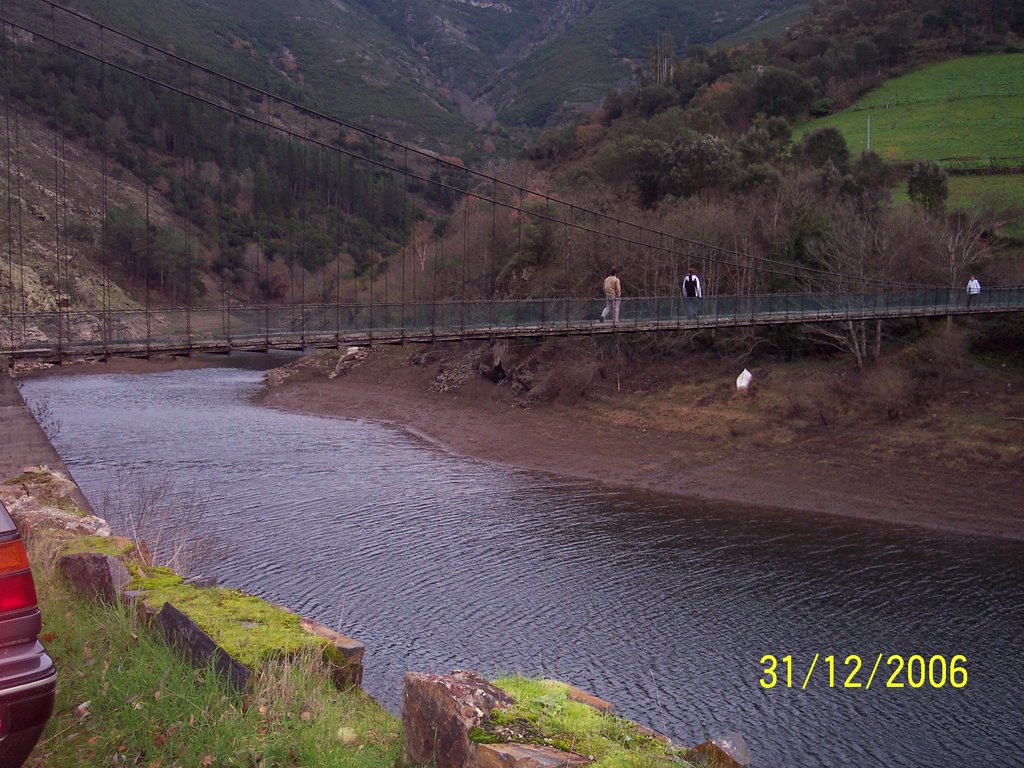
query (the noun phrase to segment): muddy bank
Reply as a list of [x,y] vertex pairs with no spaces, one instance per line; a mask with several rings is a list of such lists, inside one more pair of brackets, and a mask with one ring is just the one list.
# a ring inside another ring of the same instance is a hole
[[[805,374],[791,371],[786,379],[760,368],[761,389],[752,397],[736,393],[730,376],[709,376],[689,383],[686,367],[658,374],[682,382],[677,387],[651,381],[650,391],[608,392],[570,404],[528,402],[507,387],[495,386],[447,357],[442,363],[408,364],[420,348],[378,347],[359,365],[339,367],[336,355],[305,370],[301,364],[260,399],[270,407],[329,416],[376,420],[404,429],[458,455],[592,482],[600,486],[639,489],[761,507],[767,511],[833,515],[980,536],[1024,540],[1024,474],[1019,469],[1024,450],[1019,379],[970,381],[922,417],[881,425],[867,418],[852,428],[792,427],[779,411],[780,392]],[[135,359],[67,366],[28,374],[148,373],[228,364],[226,357]],[[16,473],[26,463],[54,463],[55,452],[44,458],[8,442],[3,467]],[[38,447],[45,438],[26,408],[22,415],[32,421],[17,436]]]
[[[404,428],[458,454],[615,487],[627,487],[808,514],[838,515],[890,524],[917,526],[961,534],[1024,540],[1024,473],[1008,470],[1005,459],[986,461],[986,457],[950,460],[938,437],[929,445],[919,443],[929,424],[895,427],[882,438],[875,429],[832,431],[767,429],[753,418],[750,402],[732,392],[701,406],[687,401],[693,393],[637,394],[573,404],[525,404],[508,389],[469,375],[453,387],[444,384],[451,371],[407,364],[408,350],[375,350],[364,364],[335,380],[311,373],[294,376],[266,392],[262,400],[268,406],[322,415],[377,420]],[[1013,459],[1021,446],[1011,442],[1005,453]],[[1008,424],[1007,429],[1019,428],[1024,441],[1024,424]]]

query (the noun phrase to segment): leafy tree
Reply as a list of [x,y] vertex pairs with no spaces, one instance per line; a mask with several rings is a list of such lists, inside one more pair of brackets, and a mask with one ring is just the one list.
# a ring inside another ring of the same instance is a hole
[[677,103],[678,99],[678,94],[675,89],[667,85],[655,84],[643,87],[639,92],[637,106],[639,112],[645,117],[649,118]]
[[627,156],[630,164],[632,180],[637,190],[640,204],[645,207],[652,207],[665,194],[666,174],[672,159],[672,148],[664,141],[645,139],[638,139],[630,143]]
[[840,173],[847,173],[849,166],[849,151],[843,134],[837,129],[833,127],[825,127],[804,135],[794,154],[800,159],[817,168],[823,168],[829,161]]
[[773,117],[766,120],[759,120],[743,135],[737,140],[737,149],[744,162],[750,164],[765,163],[780,160],[789,146],[791,130],[787,121],[779,117]]
[[605,97],[603,105],[604,109],[604,121],[606,125],[609,125],[622,116],[625,108],[625,100],[620,90],[614,90]]
[[526,206],[527,212],[522,231],[522,246],[524,254],[530,263],[541,265],[547,265],[558,253],[560,244],[559,235],[560,230],[557,224],[551,220],[557,214],[553,204],[546,203],[531,203]]
[[891,190],[898,178],[898,172],[895,166],[887,162],[874,151],[863,152],[854,163],[850,174],[844,180],[842,191],[845,195],[857,201],[861,210],[881,209],[889,204]]
[[926,210],[931,212],[940,211],[944,208],[948,193],[948,174],[936,161],[922,161],[914,164],[908,178],[908,195],[910,199]]
[[899,62],[912,47],[915,39],[914,26],[914,15],[909,11],[902,11],[891,18],[886,28],[875,35],[874,40],[882,57],[891,63]]
[[768,67],[757,79],[754,89],[756,108],[769,116],[795,117],[805,112],[815,96],[815,90],[809,82],[795,72],[778,67]]
[[726,141],[718,137],[694,131],[685,131],[672,144],[664,187],[665,193],[681,197],[686,197],[709,187],[721,187],[729,185],[737,174],[737,166],[735,154]]

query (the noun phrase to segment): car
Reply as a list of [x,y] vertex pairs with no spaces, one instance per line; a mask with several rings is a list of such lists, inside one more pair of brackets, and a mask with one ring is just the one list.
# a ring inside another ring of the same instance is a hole
[[0,767],[17,768],[23,764],[34,748],[53,711],[56,687],[56,667],[40,642],[41,618],[34,582],[24,542],[6,507],[0,501]]

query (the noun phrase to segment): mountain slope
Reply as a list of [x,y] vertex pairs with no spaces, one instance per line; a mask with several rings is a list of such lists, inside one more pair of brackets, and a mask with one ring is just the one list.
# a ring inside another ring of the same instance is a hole
[[69,0],[69,5],[95,19],[218,70],[380,132],[392,132],[405,139],[432,146],[439,135],[455,141],[466,141],[473,130],[452,102],[446,102],[432,74],[409,47],[397,41],[392,32],[358,4],[321,0],[294,0],[284,4],[270,0],[167,0],[142,7],[120,0]]
[[[646,47],[665,33],[671,34],[682,51],[687,43],[708,43],[757,19],[782,11],[802,0],[733,0],[723,5],[704,0],[682,4],[677,0],[454,0],[291,0],[170,0],[142,5],[125,0],[64,0],[71,7],[109,25],[282,95],[313,104],[343,119],[427,146],[468,146],[477,127],[492,123],[538,126],[571,120],[582,106],[594,106],[611,89],[627,83],[646,58]],[[37,0],[10,0],[6,14],[15,18],[18,7],[45,6]]]
[[698,0],[684,4],[676,0],[598,0],[576,23],[500,74],[489,97],[501,117],[508,122],[535,125],[564,121],[574,115],[580,106],[594,106],[609,90],[629,83],[634,70],[646,61],[646,49],[666,32],[674,38],[679,53],[684,53],[687,45],[709,43],[758,19],[783,11],[801,0],[731,0],[726,3]]

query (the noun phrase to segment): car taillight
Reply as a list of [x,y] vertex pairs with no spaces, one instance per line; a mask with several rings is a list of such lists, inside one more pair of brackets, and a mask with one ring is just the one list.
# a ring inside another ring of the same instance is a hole
[[34,608],[38,603],[33,579],[29,566],[28,558],[21,540],[0,543],[0,613],[17,611],[28,608]]

